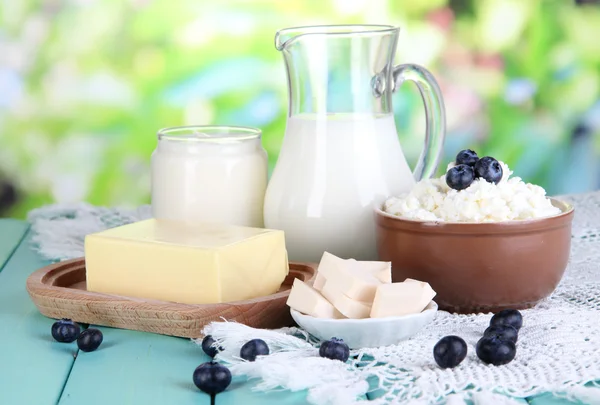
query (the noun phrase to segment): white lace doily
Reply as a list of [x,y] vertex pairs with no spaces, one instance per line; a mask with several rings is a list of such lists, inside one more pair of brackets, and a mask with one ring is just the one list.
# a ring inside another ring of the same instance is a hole
[[[218,356],[230,363],[233,373],[258,378],[255,390],[289,389],[294,391],[309,389],[308,401],[316,405],[350,405],[361,401],[355,398],[374,390],[382,397],[370,403],[403,404],[463,404],[467,398],[478,404],[514,404],[510,397],[524,397],[550,392],[591,404],[600,404],[600,387],[590,387],[590,383],[600,378],[600,192],[564,197],[575,205],[571,259],[563,280],[553,295],[532,309],[523,311],[524,325],[520,332],[515,361],[503,366],[487,366],[477,359],[474,347],[488,324],[491,314],[457,315],[439,311],[434,321],[415,337],[394,346],[351,351],[352,361],[347,364],[316,357],[316,341],[297,329],[291,328],[275,331],[256,330],[235,323],[221,322],[207,326],[206,331],[216,337],[226,350]],[[151,217],[148,206],[135,210],[108,209],[79,204],[50,206],[35,210],[30,213],[35,248],[49,260],[60,260],[83,256],[84,234]],[[467,357],[460,366],[449,370],[439,369],[433,360],[432,347],[442,336],[456,334],[464,338],[470,347]],[[243,362],[234,355],[244,342],[253,338],[263,338],[271,346],[272,354],[252,363]]]

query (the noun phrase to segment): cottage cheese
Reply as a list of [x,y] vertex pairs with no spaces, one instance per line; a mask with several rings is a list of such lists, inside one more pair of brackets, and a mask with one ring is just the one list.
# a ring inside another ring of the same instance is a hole
[[[461,222],[494,222],[531,219],[551,216],[561,213],[560,209],[552,205],[543,188],[539,186],[524,182],[518,177],[510,177],[513,173],[505,163],[501,162],[503,170],[503,178],[497,185],[478,178],[467,188],[459,191],[452,189],[446,184],[445,175],[439,178],[428,179],[418,182],[409,193],[396,197],[389,198],[384,204],[383,208],[385,212],[401,217],[410,219],[428,221]],[[453,167],[455,163],[451,163],[448,168]]]

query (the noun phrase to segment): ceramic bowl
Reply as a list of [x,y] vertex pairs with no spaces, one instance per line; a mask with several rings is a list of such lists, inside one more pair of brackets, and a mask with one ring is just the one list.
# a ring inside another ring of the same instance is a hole
[[524,309],[532,306],[552,293],[561,279],[569,258],[571,238],[571,226],[574,213],[573,206],[552,198],[553,205],[561,209],[561,213],[551,217],[529,220],[492,223],[452,223],[419,221],[403,219],[376,209],[376,234],[379,259],[392,262],[392,281],[401,281],[412,278],[428,282],[437,294],[435,299],[441,309],[461,313],[494,312],[507,308]]
[[303,314],[291,308],[291,315],[298,325],[314,336],[322,340],[328,340],[334,337],[342,339],[352,349],[369,348],[392,345],[411,337],[433,320],[438,308],[436,302],[432,301],[421,313],[394,317],[357,319],[339,319],[317,318]]

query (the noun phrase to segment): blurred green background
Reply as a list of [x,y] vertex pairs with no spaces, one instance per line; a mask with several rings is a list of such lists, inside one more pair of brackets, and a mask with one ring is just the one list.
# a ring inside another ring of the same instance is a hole
[[[276,160],[284,131],[287,99],[283,60],[273,46],[274,31],[283,27],[320,24],[359,23],[392,24],[402,26],[397,61],[423,64],[436,75],[444,93],[448,118],[448,133],[443,167],[462,148],[469,147],[507,162],[526,181],[539,183],[551,194],[583,192],[600,188],[600,9],[597,4],[568,0],[299,0],[273,1],[129,0],[2,0],[0,8],[0,216],[24,217],[29,209],[53,202],[89,201],[94,204],[132,206],[149,202],[149,157],[156,144],[155,132],[161,127],[189,124],[232,124],[262,127],[271,167]],[[394,104],[403,148],[410,163],[414,163],[421,150],[425,121],[418,93],[411,85],[404,85],[395,97]]]

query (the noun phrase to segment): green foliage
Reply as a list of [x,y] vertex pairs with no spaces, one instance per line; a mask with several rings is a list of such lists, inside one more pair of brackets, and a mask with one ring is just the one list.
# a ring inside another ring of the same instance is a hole
[[[149,157],[155,146],[158,128],[188,124],[226,124],[262,127],[271,168],[275,163],[284,132],[287,100],[283,61],[273,45],[275,30],[288,26],[334,23],[389,23],[403,26],[398,53],[403,62],[423,63],[435,73],[445,93],[448,116],[448,138],[445,161],[451,159],[458,148],[470,146],[505,161],[527,180],[538,183],[554,193],[586,190],[598,186],[599,111],[600,79],[600,8],[593,6],[578,7],[570,0],[522,0],[332,1],[231,1],[209,2],[193,0],[103,0],[49,2],[30,0],[0,2],[0,41],[6,62],[0,69],[0,178],[17,186],[21,197],[17,204],[1,214],[23,217],[29,209],[50,202],[84,200],[103,205],[135,205],[149,202]],[[421,102],[415,89],[405,85],[394,98],[401,141],[409,162],[414,162],[420,152],[424,126]],[[553,167],[552,162],[589,162],[580,177],[568,179]],[[573,148],[572,129],[583,122],[588,147]]]

